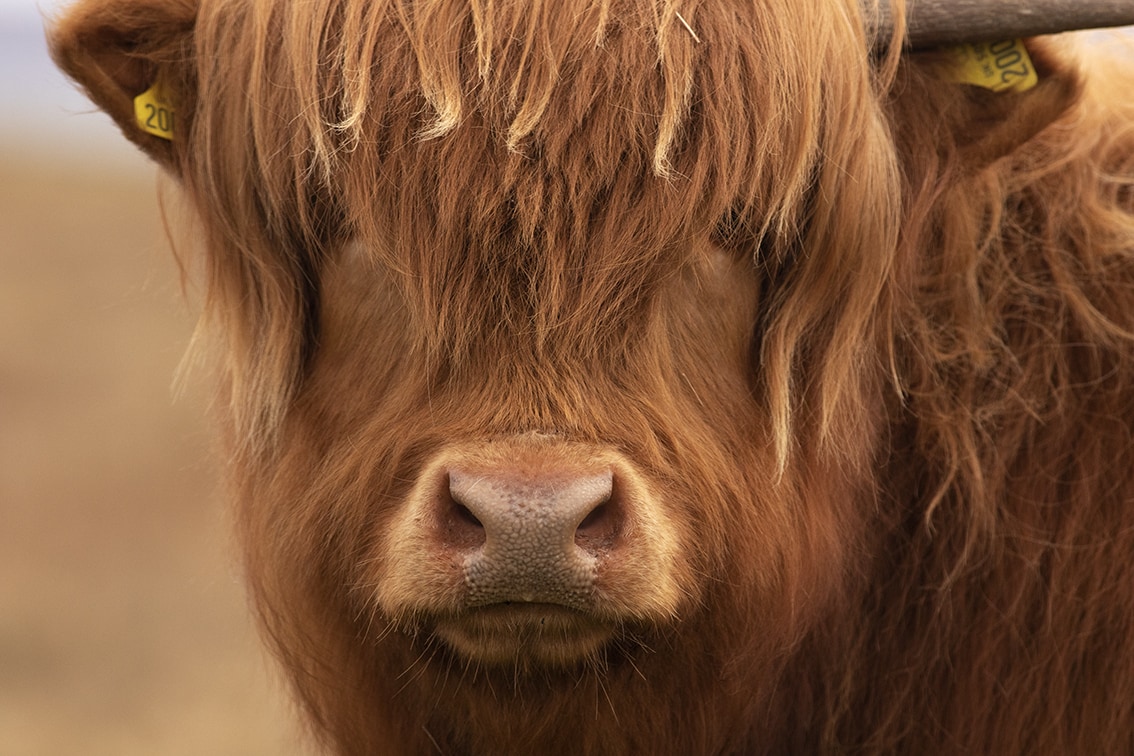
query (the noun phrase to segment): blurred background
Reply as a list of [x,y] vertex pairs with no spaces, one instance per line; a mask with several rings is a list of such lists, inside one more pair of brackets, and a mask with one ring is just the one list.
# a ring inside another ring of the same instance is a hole
[[57,11],[62,0],[0,0],[0,756],[284,756],[305,752],[281,687],[254,636],[240,586],[199,377],[176,397],[172,381],[193,327],[194,314],[163,232],[157,201],[156,170],[51,66],[43,40],[43,17]]
[[281,686],[255,639],[239,580],[199,376],[176,397],[172,381],[194,324],[194,309],[182,292],[178,269],[164,236],[156,198],[156,170],[53,68],[43,42],[43,17],[57,11],[62,0],[0,0],[0,756],[299,755],[301,742]]

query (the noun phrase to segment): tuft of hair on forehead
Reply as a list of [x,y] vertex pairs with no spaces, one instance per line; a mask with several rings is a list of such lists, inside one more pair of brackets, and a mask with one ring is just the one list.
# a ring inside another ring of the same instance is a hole
[[[851,369],[866,321],[864,302],[878,296],[897,224],[888,201],[847,201],[841,190],[850,175],[861,193],[893,194],[895,171],[876,104],[878,87],[857,0],[830,3],[714,4],[693,0],[295,0],[289,1],[205,0],[196,25],[198,105],[189,128],[185,177],[220,248],[236,249],[238,258],[214,262],[214,288],[252,313],[217,304],[229,330],[245,331],[227,351],[248,363],[229,368],[260,399],[273,395],[265,381],[281,386],[264,418],[277,421],[299,371],[307,316],[323,257],[350,238],[360,241],[416,285],[411,302],[431,324],[429,350],[457,354],[470,314],[459,307],[478,298],[466,289],[525,271],[539,291],[520,292],[531,312],[517,313],[544,334],[569,322],[598,334],[612,328],[697,238],[737,242],[771,268],[813,237],[827,244],[833,227],[846,223],[837,259],[817,262],[798,278],[831,288],[826,304],[796,304],[764,343],[763,361],[786,455],[792,366],[810,332],[825,340],[832,387]],[[828,318],[833,305],[858,312],[838,323]],[[848,67],[847,47],[860,51],[860,63]],[[234,398],[234,412],[250,405]]]

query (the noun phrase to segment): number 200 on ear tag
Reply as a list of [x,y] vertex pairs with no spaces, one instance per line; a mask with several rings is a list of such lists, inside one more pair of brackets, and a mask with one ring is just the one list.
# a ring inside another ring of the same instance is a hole
[[973,43],[961,45],[951,49],[954,61],[951,79],[958,82],[971,84],[999,92],[1024,92],[1038,84],[1037,72],[1021,40],[1008,40],[994,43]]
[[162,85],[158,83],[134,98],[135,117],[139,127],[148,133],[167,140],[173,140],[175,119],[175,109],[170,98]]

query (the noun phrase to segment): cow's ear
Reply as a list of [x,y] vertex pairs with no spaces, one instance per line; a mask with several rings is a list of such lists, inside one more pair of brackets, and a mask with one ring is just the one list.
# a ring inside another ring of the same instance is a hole
[[[971,169],[978,170],[1015,151],[1068,111],[1078,96],[1080,85],[1077,70],[1042,39],[969,46],[914,54],[900,73],[893,102],[901,142],[930,144],[946,149]],[[1016,73],[1027,71],[1027,81]],[[1009,86],[992,88],[998,82]]]
[[193,57],[193,32],[197,11],[197,0],[82,0],[48,24],[48,44],[55,63],[84,88],[90,99],[112,117],[126,137],[165,167],[177,173],[179,144],[190,127],[195,95],[195,69]]

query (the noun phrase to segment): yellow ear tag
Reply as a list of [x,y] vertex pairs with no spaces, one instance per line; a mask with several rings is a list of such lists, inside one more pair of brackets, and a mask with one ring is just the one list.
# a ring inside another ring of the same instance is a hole
[[1022,41],[1017,39],[991,43],[969,43],[949,49],[956,61],[951,78],[957,82],[971,84],[999,92],[1007,91],[1020,92],[1027,91],[1038,84],[1038,75]]
[[139,127],[148,133],[167,140],[173,140],[175,120],[175,108],[164,87],[160,82],[155,84],[147,90],[134,98],[134,105],[136,120]]

